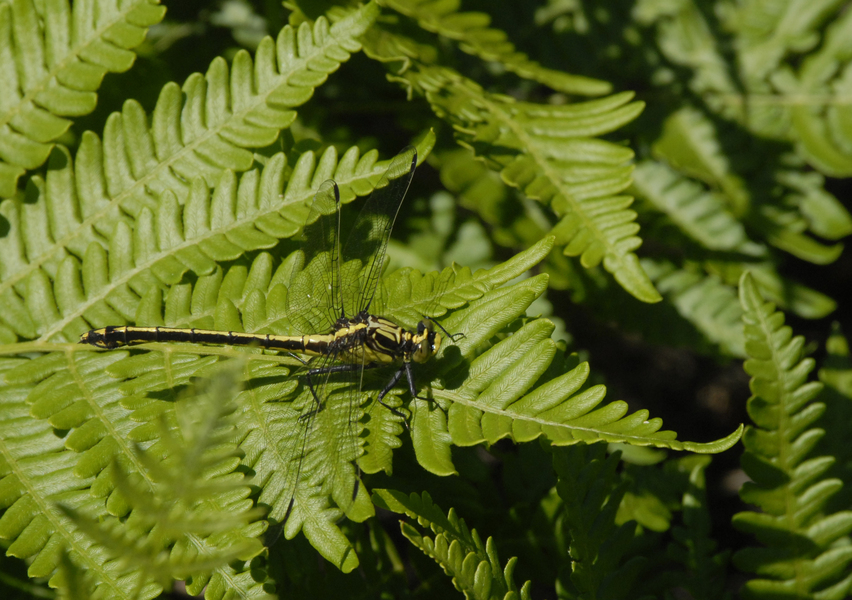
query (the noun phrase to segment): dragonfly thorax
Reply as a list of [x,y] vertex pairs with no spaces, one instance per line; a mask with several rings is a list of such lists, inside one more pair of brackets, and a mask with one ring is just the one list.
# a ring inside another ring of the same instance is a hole
[[425,319],[419,323],[416,332],[410,331],[383,317],[373,315],[363,311],[351,319],[340,317],[335,324],[334,339],[327,352],[336,356],[338,360],[351,363],[376,364],[407,363],[414,362],[421,363],[430,359],[440,347],[442,337],[434,329],[431,320]]

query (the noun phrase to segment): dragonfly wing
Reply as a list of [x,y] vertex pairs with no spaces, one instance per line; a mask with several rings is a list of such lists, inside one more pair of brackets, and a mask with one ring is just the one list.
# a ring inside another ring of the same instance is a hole
[[289,314],[296,333],[322,333],[330,331],[334,323],[340,315],[341,307],[339,280],[340,276],[340,203],[338,185],[332,180],[327,180],[320,187],[315,196],[301,238],[306,267],[294,273],[288,291]]
[[363,311],[369,310],[384,264],[387,244],[400,207],[412,179],[417,162],[417,153],[414,147],[409,146],[401,151],[392,161],[356,219],[343,248],[340,273],[341,301],[348,317]]

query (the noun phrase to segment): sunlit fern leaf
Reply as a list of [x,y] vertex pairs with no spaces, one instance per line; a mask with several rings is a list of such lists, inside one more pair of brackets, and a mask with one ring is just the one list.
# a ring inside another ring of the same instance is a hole
[[489,27],[490,16],[482,12],[459,12],[460,0],[383,0],[382,4],[416,20],[420,27],[458,42],[460,49],[485,61],[494,61],[519,76],[534,80],[564,93],[593,96],[611,93],[612,85],[607,82],[546,68],[515,48],[503,31]]
[[734,516],[733,523],[738,529],[754,534],[764,546],[742,549],[734,555],[734,562],[740,569],[758,575],[743,586],[742,595],[746,598],[774,597],[795,590],[803,597],[844,598],[852,587],[849,566],[852,562],[852,545],[848,542],[852,527],[852,511],[826,512],[827,504],[843,485],[842,481],[825,475],[836,459],[830,456],[814,456],[814,447],[825,432],[812,426],[825,409],[824,404],[814,401],[823,385],[806,381],[814,365],[813,359],[804,357],[804,337],[793,337],[791,328],[784,325],[783,314],[775,311],[773,305],[764,301],[750,276],[746,273],[741,279],[740,298],[743,306],[747,352],[751,358],[744,365],[752,380],[748,411],[755,425],[748,428],[743,438],[746,451],[742,459],[743,468],[751,480],[742,486],[740,494],[744,502],[758,506],[762,512],[741,512]]
[[[272,213],[281,209],[273,181],[280,181],[281,173],[267,173],[264,193],[252,197],[247,187],[239,198],[225,189],[237,185],[232,172],[250,169],[255,159],[249,149],[269,145],[296,117],[292,109],[308,100],[316,87],[360,46],[355,38],[368,28],[379,9],[371,3],[333,25],[320,18],[313,27],[284,28],[275,41],[268,37],[259,45],[254,64],[246,52],[237,53],[230,74],[224,60],[215,58],[206,76],[191,75],[183,89],[171,83],[163,89],[148,126],[148,117],[138,103],[128,100],[122,112],[109,117],[102,141],[94,133],[85,132],[72,166],[68,152],[56,152],[46,179],[32,178],[27,189],[28,203],[17,197],[0,203],[0,215],[9,222],[9,231],[0,242],[0,300],[12,307],[9,325],[19,336],[31,339],[50,329],[56,320],[66,320],[50,335],[57,335],[72,319],[55,318],[60,311],[37,298],[38,314],[27,319],[21,309],[33,303],[21,298],[31,286],[34,294],[48,295],[47,282],[55,277],[69,254],[83,261],[93,242],[104,247],[116,239],[124,261],[120,270],[130,269],[140,256],[156,258],[149,266],[168,281],[179,277],[182,268],[196,268],[204,272],[213,267],[209,258],[232,258],[245,248],[269,247],[283,232],[291,236],[298,226]],[[284,204],[309,198],[321,180],[333,175],[336,162],[328,155],[314,173],[312,155],[294,165]],[[224,181],[222,196],[209,201],[198,177],[209,187]],[[200,248],[182,248],[180,228],[191,239],[201,232]],[[352,154],[344,156],[344,171],[367,168]],[[128,229],[146,246],[127,249]],[[254,216],[245,220],[239,210],[247,208]],[[285,159],[280,155],[275,165],[280,172]],[[355,186],[360,190],[369,187],[366,179]],[[153,277],[153,273],[139,273],[139,278]],[[127,309],[118,313],[129,320]],[[258,186],[250,179],[247,186]]]
[[[7,554],[29,560],[29,577],[52,577],[62,559],[64,548],[74,548],[74,562],[85,570],[97,573],[99,581],[111,591],[110,597],[133,600],[132,594],[122,580],[122,574],[115,563],[107,563],[104,550],[82,535],[75,523],[56,508],[55,503],[59,502],[92,516],[103,515],[103,502],[91,495],[88,487],[94,483],[93,478],[80,477],[75,474],[77,454],[63,448],[63,440],[46,420],[33,419],[27,397],[32,390],[31,384],[5,382],[0,389],[2,417],[0,421],[0,453],[2,457],[2,506],[4,513],[0,519],[0,537],[8,541]],[[0,367],[4,375],[32,361],[24,359],[2,359]]]
[[453,508],[445,515],[441,509],[433,503],[428,493],[407,495],[393,490],[374,490],[374,502],[380,507],[416,519],[418,525],[431,531],[435,537],[425,535],[412,525],[405,522],[401,523],[402,534],[414,545],[441,566],[446,574],[452,577],[453,585],[469,599],[483,600],[498,599],[512,600],[531,598],[531,582],[527,581],[520,589],[514,581],[514,570],[518,558],[509,559],[505,566],[500,562],[494,542],[490,536],[484,544],[476,530],[470,530]]
[[533,320],[483,353],[480,348],[503,331],[506,324],[518,318],[547,285],[543,277],[533,277],[508,288],[500,288],[487,293],[464,309],[453,313],[444,323],[450,330],[464,332],[466,336],[455,343],[462,357],[470,361],[456,377],[451,371],[446,377],[444,389],[433,391],[435,402],[447,408],[445,413],[423,400],[414,400],[412,437],[419,462],[433,473],[444,475],[455,472],[450,455],[450,445],[470,446],[484,442],[492,444],[503,438],[525,443],[543,435],[557,446],[598,440],[703,452],[715,452],[730,447],[739,439],[741,428],[722,440],[705,444],[676,441],[674,431],[660,431],[661,419],[650,419],[644,409],[627,416],[627,403],[618,401],[599,407],[605,396],[605,388],[601,385],[585,388],[590,370],[587,362],[554,377],[547,371],[558,350],[550,337],[553,327],[547,320]]
[[113,466],[113,477],[118,490],[132,510],[127,519],[110,518],[95,520],[70,508],[65,509],[85,533],[105,547],[113,560],[122,565],[125,577],[135,577],[139,588],[154,583],[163,588],[170,586],[173,580],[200,574],[208,580],[223,570],[232,575],[231,563],[248,560],[264,549],[257,537],[266,527],[249,497],[251,492],[244,475],[233,471],[240,463],[240,454],[235,443],[234,396],[237,392],[233,374],[219,367],[198,395],[187,395],[175,402],[173,418],[155,420],[159,441],[155,451],[135,449],[137,465],[142,467],[140,478],[129,478],[119,463]]
[[97,100],[96,92],[106,72],[124,72],[132,66],[136,55],[131,50],[144,40],[148,27],[160,22],[166,12],[157,0],[80,0],[70,3],[66,0],[15,0],[0,3],[0,80],[3,93],[0,97],[0,198],[15,195],[17,180],[26,170],[38,168],[47,158],[51,150],[51,143],[67,130],[72,121],[62,117],[86,115],[94,110]]
[[[211,348],[187,345],[152,345],[149,352],[93,352],[85,347],[42,344],[41,350],[68,349],[17,363],[13,372],[4,374],[10,391],[18,388],[30,400],[32,415],[50,431],[52,422],[66,431],[65,447],[74,452],[74,471],[81,477],[96,477],[89,492],[110,514],[123,516],[132,508],[116,489],[108,465],[115,459],[133,476],[133,441],[152,443],[148,451],[164,453],[156,426],[157,419],[172,419],[173,406],[170,393],[206,371],[220,356],[245,357],[247,388],[238,396],[238,423],[247,464],[263,481],[259,502],[271,507],[272,517],[283,518],[289,499],[285,473],[297,456],[288,449],[299,448],[299,409],[311,400],[303,388],[297,405],[291,396],[296,382],[280,364],[294,365],[293,359],[263,354],[251,349]],[[288,325],[286,284],[295,264],[285,259],[276,271],[269,255],[260,254],[249,269],[238,263],[224,275],[218,270],[200,278],[194,287],[182,283],[171,287],[163,307],[159,289],[153,289],[140,303],[141,324],[192,325],[240,330],[249,322],[258,331],[282,332]],[[345,479],[353,477],[350,454],[341,454],[336,440],[357,434],[329,408],[309,446],[293,512],[284,533],[290,538],[302,529],[311,542],[333,563],[348,572],[359,563],[348,541],[335,524],[341,510],[328,499],[344,505],[352,492]],[[440,277],[405,271],[389,287],[383,302],[388,314],[412,316],[428,305],[438,315],[507,282],[527,270],[548,252],[553,241],[547,241],[488,271],[448,270]],[[393,431],[388,435],[366,435],[377,468],[388,469],[391,448],[400,443]],[[363,515],[363,505],[345,507],[350,516]],[[429,371],[423,371],[422,386],[430,379]],[[412,300],[412,289],[424,296]],[[333,469],[341,469],[342,476],[335,475]],[[345,452],[360,452],[355,446]]]
[[745,351],[741,323],[742,311],[734,288],[726,284],[713,274],[707,274],[693,264],[678,268],[671,262],[661,260],[643,259],[642,264],[657,288],[676,309],[681,316],[691,323],[711,342],[717,345],[722,352],[735,356],[745,356]]
[[[58,264],[50,261],[34,272],[22,252],[9,254],[7,265],[17,264],[21,275],[29,274],[22,294],[13,289],[18,276],[12,275],[0,284],[10,305],[0,318],[23,337],[72,341],[89,328],[140,321],[138,313],[146,292],[175,285],[188,269],[200,275],[212,272],[217,261],[232,260],[246,252],[272,246],[298,232],[305,223],[308,205],[320,181],[333,177],[339,184],[343,202],[368,193],[388,164],[378,160],[375,151],[361,156],[354,146],[340,157],[332,146],[317,160],[312,152],[303,153],[284,182],[285,155],[276,153],[261,170],[251,170],[238,178],[231,170],[224,171],[212,192],[201,179],[194,179],[187,197],[181,203],[171,191],[164,191],[155,210],[143,209],[138,218],[129,222],[120,221],[105,242],[102,235],[64,256]],[[48,188],[54,178],[73,181],[70,163],[65,169],[48,172]],[[422,138],[418,149],[426,156],[435,139],[431,132]],[[4,241],[9,249],[22,250],[20,240],[13,236]],[[62,249],[55,243],[41,247],[42,255]]]
[[628,210],[633,198],[616,195],[630,185],[632,168],[627,162],[634,156],[631,150],[596,138],[633,120],[642,111],[643,103],[631,103],[632,93],[622,93],[604,99],[571,105],[554,106],[517,102],[508,97],[489,94],[477,84],[448,69],[422,66],[400,75],[425,95],[438,115],[452,123],[461,144],[472,149],[489,164],[498,168],[504,181],[551,208],[560,220],[553,230],[567,255],[578,256],[585,268],[602,264],[627,291],[643,301],[654,302],[661,298],[641,268],[633,251],[641,244],[634,212]]

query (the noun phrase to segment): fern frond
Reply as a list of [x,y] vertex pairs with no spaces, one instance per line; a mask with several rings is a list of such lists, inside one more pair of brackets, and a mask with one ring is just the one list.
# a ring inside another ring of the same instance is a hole
[[453,124],[459,142],[498,168],[504,181],[549,206],[561,220],[553,229],[568,256],[580,256],[583,267],[592,267],[601,263],[629,293],[646,302],[659,301],[660,297],[642,270],[634,251],[641,243],[633,211],[627,210],[633,198],[616,195],[630,184],[632,168],[627,162],[633,157],[633,151],[592,137],[612,131],[635,118],[643,108],[642,103],[631,103],[632,93],[623,93],[599,100],[564,106],[547,106],[515,101],[505,96],[491,95],[475,83],[445,68],[423,67],[418,71],[411,70],[402,75],[424,93],[438,115]]
[[[373,152],[360,156],[356,147],[350,148],[340,159],[332,146],[317,160],[312,152],[301,154],[281,194],[286,160],[283,154],[275,154],[262,170],[252,170],[238,177],[227,169],[212,192],[200,178],[194,180],[187,198],[181,204],[169,190],[163,193],[155,210],[144,209],[132,227],[120,222],[107,241],[107,250],[99,242],[91,242],[79,258],[72,255],[64,257],[51,277],[44,267],[29,276],[29,284],[22,294],[13,294],[11,281],[7,286],[11,307],[20,306],[19,310],[10,313],[4,318],[19,335],[37,334],[41,341],[74,341],[82,331],[110,324],[145,321],[138,312],[146,293],[177,284],[188,269],[200,275],[214,272],[216,261],[233,260],[248,251],[271,247],[300,231],[307,217],[307,207],[319,182],[332,177],[339,183],[343,202],[367,193],[387,166],[387,161],[376,161],[377,154]],[[422,140],[419,148],[425,157],[435,139],[430,132]],[[65,171],[48,173],[47,183],[70,176],[71,165]]]
[[[195,347],[184,345],[151,345],[150,352],[131,355],[126,352],[93,353],[80,346],[38,345],[43,350],[66,348],[19,364],[4,376],[10,391],[16,389],[28,400],[33,417],[47,426],[70,430],[64,446],[75,453],[74,472],[92,487],[91,493],[112,515],[121,516],[129,510],[106,468],[115,459],[133,476],[136,461],[132,442],[158,441],[156,419],[169,417],[175,408],[168,397],[222,357],[246,358],[246,367],[240,377],[250,383],[237,399],[240,415],[238,422],[247,466],[256,472],[263,485],[259,501],[270,507],[270,518],[281,520],[287,510],[291,483],[285,480],[298,456],[301,407],[312,401],[304,388],[299,398],[292,398],[295,381],[286,379],[281,364],[293,364],[293,359],[258,353],[249,349]],[[273,273],[271,257],[263,253],[256,258],[250,271],[238,264],[224,276],[219,270],[200,278],[194,287],[182,283],[171,287],[163,309],[158,288],[151,289],[139,306],[142,323],[215,326],[223,329],[244,330],[247,322],[259,331],[281,331],[289,325],[286,287],[294,264],[287,260]],[[321,412],[320,430],[312,438],[285,535],[292,538],[301,528],[314,546],[345,572],[359,564],[349,542],[334,523],[341,512],[329,504],[329,497],[345,507],[352,492],[334,471],[350,471],[359,448],[346,449],[355,455],[339,454],[336,439],[360,439],[350,428],[346,403],[331,403],[333,407]],[[447,269],[441,278],[405,271],[390,279],[383,307],[387,315],[404,320],[415,315],[418,321],[429,308],[438,315],[522,274],[548,253],[553,241],[541,244],[490,270],[471,274],[467,269]],[[387,468],[391,448],[397,444],[401,426],[389,436],[365,433],[374,468]],[[363,500],[346,511],[363,516]]]
[[141,481],[129,478],[120,465],[115,463],[113,475],[119,493],[132,511],[127,520],[107,519],[98,522],[67,508],[81,529],[107,549],[113,560],[120,561],[126,578],[137,578],[139,589],[149,581],[165,588],[174,580],[197,575],[192,584],[199,590],[210,581],[210,573],[221,578],[226,570],[229,578],[233,577],[231,563],[248,560],[262,551],[263,546],[256,538],[265,527],[263,522],[255,522],[260,515],[249,498],[251,492],[243,475],[233,472],[241,461],[235,444],[234,397],[238,391],[233,374],[219,368],[202,393],[178,400],[174,407],[174,424],[167,424],[165,418],[156,423],[158,438],[155,452],[137,450],[137,462],[143,468]]
[[[807,183],[799,177],[781,169],[770,174],[783,190],[781,199],[756,197],[743,178],[748,174],[741,168],[735,172],[728,158],[722,151],[717,130],[709,118],[696,110],[687,108],[672,114],[665,122],[663,135],[654,143],[654,151],[676,168],[720,191],[734,215],[765,237],[768,243],[800,258],[818,264],[827,264],[836,260],[842,250],[842,244],[827,246],[804,233],[811,226],[805,215],[806,210],[819,215],[813,227],[815,231],[842,233],[852,231],[852,220],[844,208],[825,191],[804,195],[800,192],[803,184],[812,189],[812,183]],[[824,224],[831,219],[828,215],[847,216],[838,222],[836,230]]]
[[495,544],[490,536],[484,545],[476,530],[471,530],[452,508],[446,515],[432,501],[428,493],[407,495],[391,490],[374,490],[374,501],[379,507],[414,518],[421,527],[428,527],[435,535],[431,537],[422,534],[413,526],[405,522],[401,523],[402,534],[413,544],[442,567],[446,574],[452,576],[453,585],[469,599],[483,600],[498,599],[512,600],[531,598],[531,582],[527,581],[519,590],[513,576],[517,558],[509,559],[504,568],[499,559]]
[[124,72],[132,66],[136,55],[131,50],[143,41],[149,27],[160,22],[166,12],[157,0],[78,0],[72,4],[65,0],[38,2],[31,0],[16,0],[0,3],[0,84],[3,90],[0,100],[0,198],[15,195],[18,179],[28,169],[36,169],[47,159],[54,141],[68,129],[72,121],[62,117],[84,115],[93,111],[97,101],[96,93],[106,72]]
[[[466,337],[456,343],[462,357],[472,361],[465,367],[463,382],[433,392],[435,401],[449,407],[446,416],[423,400],[414,399],[413,440],[419,462],[433,473],[444,475],[455,472],[450,457],[450,445],[470,446],[484,442],[492,444],[505,437],[524,443],[543,435],[555,445],[565,445],[602,440],[701,452],[714,452],[729,447],[739,439],[741,428],[722,440],[706,444],[677,441],[673,432],[660,431],[661,419],[648,419],[647,410],[627,415],[627,404],[619,401],[598,407],[605,397],[605,387],[600,385],[584,388],[590,372],[589,363],[583,363],[569,371],[549,374],[557,349],[550,336],[554,326],[544,319],[531,321],[482,354],[475,350],[502,332],[505,325],[523,314],[529,304],[543,291],[546,281],[539,276],[515,284],[512,296],[507,288],[497,289],[470,303],[469,307],[450,316],[444,324],[452,330],[464,332]],[[448,383],[455,381],[451,373]]]
[[693,265],[687,265],[679,269],[672,263],[665,261],[653,261],[645,258],[641,263],[656,287],[675,308],[682,317],[691,323],[711,342],[716,345],[725,353],[740,357],[745,355],[744,341],[741,324],[742,311],[734,288],[726,284],[713,274],[707,274]]
[[562,537],[570,542],[565,559],[571,560],[570,569],[564,569],[559,583],[575,597],[585,597],[591,594],[605,598],[619,598],[630,597],[633,583],[645,561],[643,557],[635,557],[622,563],[622,559],[634,534],[636,523],[631,521],[617,525],[615,517],[628,483],[620,479],[616,470],[621,453],[614,453],[607,457],[605,444],[579,444],[568,448],[553,448],[553,465],[558,477],[556,490],[562,502],[555,525],[563,530]]
[[763,512],[741,512],[734,516],[733,523],[737,528],[754,534],[765,547],[744,549],[734,554],[734,562],[740,569],[758,574],[758,578],[747,582],[742,590],[745,598],[758,598],[780,594],[794,594],[800,597],[844,598],[852,587],[852,577],[849,573],[852,555],[849,533],[852,529],[852,511],[826,512],[827,502],[844,485],[840,480],[825,476],[834,461],[831,456],[813,456],[813,449],[825,432],[812,426],[825,409],[824,403],[814,401],[823,386],[817,382],[806,382],[815,361],[803,357],[804,337],[793,337],[791,329],[784,325],[783,315],[763,300],[750,276],[746,273],[741,279],[740,296],[743,307],[747,351],[751,357],[744,366],[752,378],[750,386],[753,394],[748,403],[748,411],[755,424],[746,431],[743,439],[746,450],[742,460],[743,468],[752,481],[745,483],[740,493],[742,500],[761,508]]
[[459,12],[460,0],[382,0],[382,4],[416,20],[419,26],[426,30],[459,42],[460,49],[483,60],[498,62],[508,70],[522,77],[536,81],[567,94],[594,96],[611,93],[612,87],[608,82],[546,68],[515,48],[503,31],[489,27],[491,16],[481,12]]
[[[64,153],[59,153],[47,181],[34,177],[28,190],[30,202],[13,199],[0,203],[0,214],[9,221],[9,230],[0,247],[0,297],[13,308],[7,324],[21,336],[32,339],[61,318],[54,303],[36,300],[37,313],[26,319],[24,308],[34,304],[20,298],[22,288],[39,296],[49,294],[48,286],[70,254],[80,261],[88,252],[105,253],[92,247],[128,237],[128,230],[137,231],[137,238],[147,245],[166,236],[166,247],[181,246],[179,205],[204,212],[199,177],[209,186],[229,177],[226,170],[246,171],[255,161],[248,148],[267,146],[296,118],[292,108],[308,100],[316,87],[360,46],[355,39],[370,25],[379,8],[370,3],[331,26],[322,18],[312,28],[305,24],[298,31],[285,27],[275,42],[268,37],[259,45],[254,65],[246,52],[237,53],[230,75],[224,60],[215,59],[206,76],[192,75],[181,90],[176,84],[164,87],[148,127],[146,113],[137,102],[127,101],[121,114],[115,113],[107,121],[102,143],[95,134],[85,133],[72,170]],[[244,228],[236,227],[227,236],[216,236],[208,254],[238,256],[241,241],[251,247],[269,247],[275,240],[248,222]],[[185,262],[208,273],[213,263],[191,248],[175,257],[167,256],[159,271],[174,280]],[[191,213],[190,226],[202,227],[207,218],[211,228],[240,218],[229,203],[237,198],[223,197],[219,207],[222,213],[205,214]],[[291,235],[297,228],[274,215],[262,222],[273,234],[284,232]],[[296,165],[290,186],[308,187],[311,182],[301,178],[313,175],[312,164]],[[154,217],[160,214],[158,235],[154,233]],[[140,251],[147,256],[157,250],[146,246]],[[265,204],[277,202],[276,196],[262,198]],[[125,246],[122,257],[127,263],[129,249]],[[64,272],[71,274],[76,268],[72,263]],[[148,273],[149,285],[158,283]]]
[[[133,593],[122,579],[122,572],[115,563],[104,564],[105,552],[82,534],[76,524],[55,506],[59,503],[94,516],[103,514],[103,502],[91,495],[89,489],[95,482],[95,477],[79,476],[76,472],[76,454],[65,449],[62,440],[47,421],[32,418],[27,398],[34,385],[26,383],[15,384],[6,380],[0,391],[2,417],[0,421],[0,470],[2,494],[0,505],[5,510],[0,520],[0,538],[8,541],[7,554],[29,560],[29,577],[50,577],[61,563],[66,547],[74,553],[76,564],[87,571],[99,573],[99,581],[110,597],[133,600]],[[0,362],[0,369],[5,377],[13,370],[28,366],[29,360],[3,358]],[[69,354],[68,368],[76,370],[77,364]],[[102,361],[97,367],[104,368]]]
[[689,456],[678,460],[675,467],[688,473],[688,487],[682,498],[683,516],[683,525],[672,528],[672,536],[675,541],[668,548],[669,557],[685,566],[687,572],[681,583],[696,600],[709,600],[730,598],[730,594],[725,592],[725,568],[729,560],[730,550],[725,550],[714,553],[718,545],[711,536],[711,524],[705,477],[705,469],[710,465],[711,457]]
[[735,251],[754,256],[766,255],[766,249],[750,240],[741,222],[732,215],[722,198],[682,175],[664,163],[647,160],[636,165],[632,187],[636,195],[646,200],[658,211],[666,215],[677,228],[705,248],[717,251]]

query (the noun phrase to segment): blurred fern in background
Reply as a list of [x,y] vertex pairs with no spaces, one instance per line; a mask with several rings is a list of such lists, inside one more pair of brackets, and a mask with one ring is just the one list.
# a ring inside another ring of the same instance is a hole
[[[848,344],[850,263],[842,242],[852,231],[847,179],[852,175],[852,10],[837,0],[608,0],[385,0],[366,2],[323,0],[0,0],[0,525],[2,597],[156,598],[186,593],[212,598],[318,597],[619,598],[844,598],[852,596],[852,452],[852,369]],[[287,489],[312,401],[295,358],[255,349],[164,344],[102,352],[75,343],[89,328],[130,324],[288,334],[291,330],[289,283],[305,269],[298,242],[314,193],[325,179],[338,182],[343,203],[362,203],[400,147],[415,144],[421,162],[395,227],[381,289],[381,314],[411,328],[426,314],[462,337],[416,371],[420,398],[394,392],[385,401],[407,410],[408,421],[374,402],[386,379],[365,374],[358,406],[330,405],[307,445],[291,514]]]

